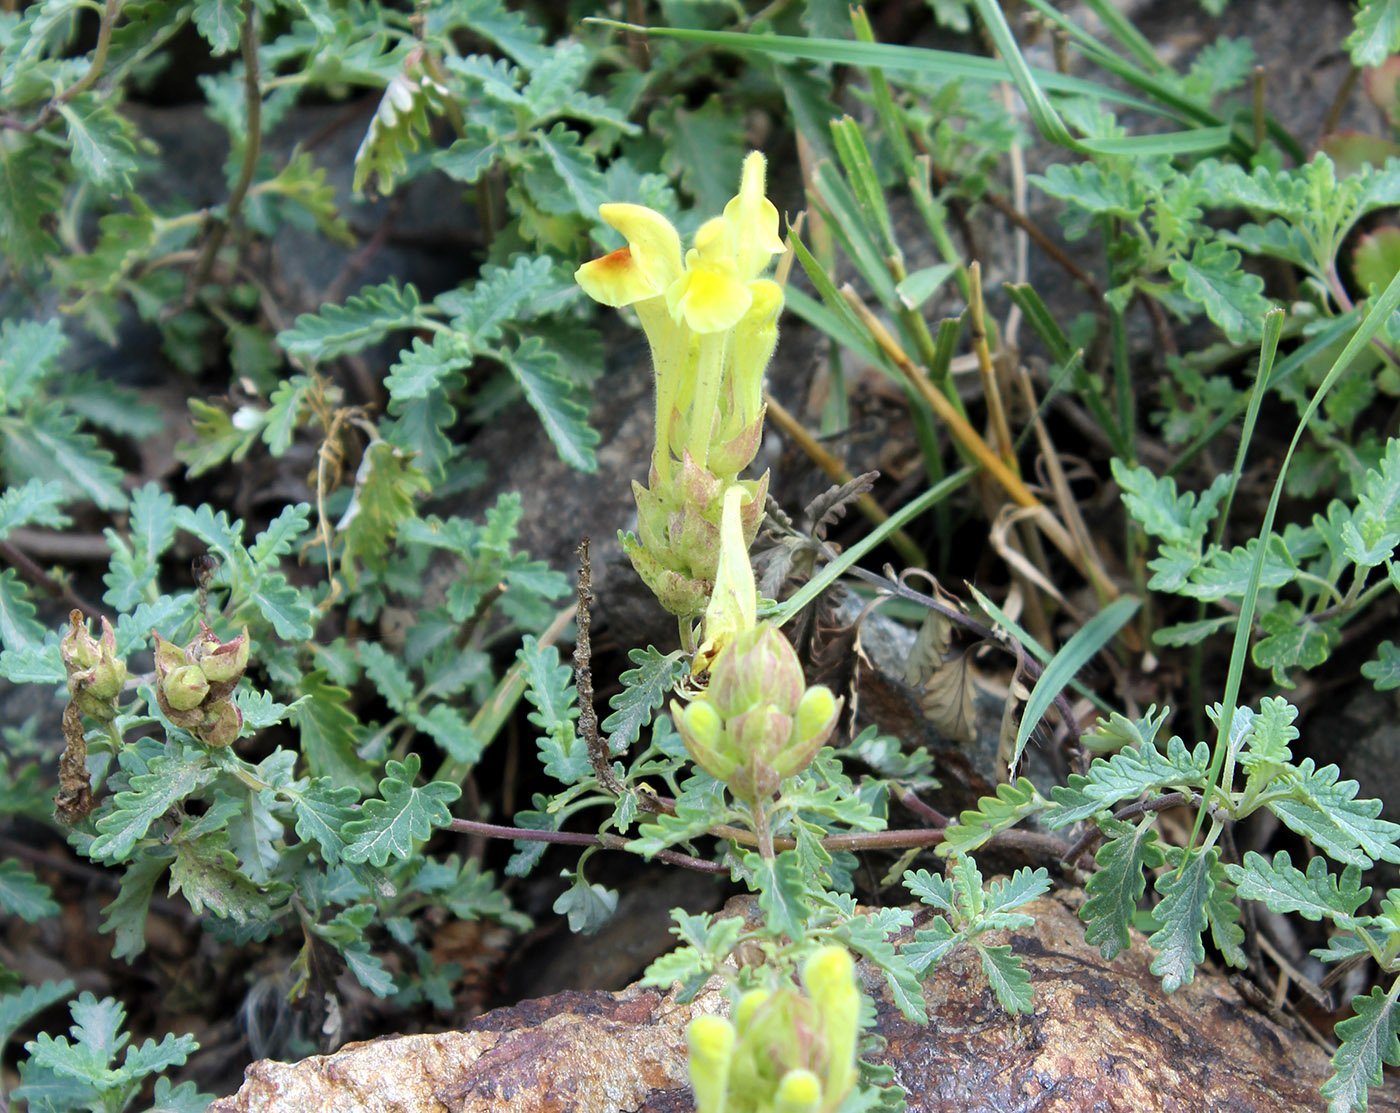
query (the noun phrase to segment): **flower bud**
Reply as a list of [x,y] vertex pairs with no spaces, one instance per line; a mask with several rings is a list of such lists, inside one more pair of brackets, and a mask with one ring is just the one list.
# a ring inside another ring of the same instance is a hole
[[725,745],[722,721],[709,702],[700,697],[683,708],[676,701],[672,702],[673,720],[691,757],[700,768],[722,782],[729,782],[738,763],[731,747]]
[[702,1015],[694,1018],[687,1027],[688,1070],[695,1099],[697,1113],[720,1113],[725,1105],[736,1032],[732,1024],[719,1016]]
[[803,743],[816,741],[818,745],[824,743],[834,728],[840,711],[840,703],[826,686],[817,685],[810,688],[804,693],[797,709],[796,738]]
[[126,662],[116,654],[115,632],[106,618],[101,618],[102,637],[95,640],[89,633],[86,621],[78,610],[70,612],[70,627],[59,646],[65,667],[70,695],[83,713],[110,722],[116,713],[115,702],[127,680]]
[[207,625],[201,624],[201,638],[195,643],[196,661],[210,685],[236,685],[246,670],[250,655],[250,640],[246,626],[231,642],[223,643],[213,633]]
[[773,1107],[774,1113],[815,1113],[822,1101],[822,1086],[816,1075],[804,1068],[787,1071],[780,1082],[776,1093]]
[[161,689],[170,706],[177,711],[190,711],[202,704],[209,692],[209,684],[199,665],[187,664],[173,670],[162,682]]
[[188,663],[185,651],[174,643],[168,641],[153,629],[151,633],[154,640],[154,650],[155,664],[158,680],[163,680],[173,671]]
[[711,667],[709,695],[722,715],[729,719],[764,703],[773,705],[785,714],[794,714],[802,697],[805,683],[801,665],[794,650],[781,630],[771,623],[766,622],[735,635],[727,652],[721,654]]
[[224,700],[214,705],[201,725],[194,728],[193,732],[199,740],[209,746],[222,748],[230,746],[240,735],[243,723],[242,711],[230,701]]

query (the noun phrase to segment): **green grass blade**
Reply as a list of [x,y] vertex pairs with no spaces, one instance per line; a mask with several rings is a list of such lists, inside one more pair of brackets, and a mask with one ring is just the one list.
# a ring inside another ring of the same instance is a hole
[[1123,596],[1116,600],[1094,617],[1072,636],[1048,664],[1033,688],[1023,713],[1010,766],[1016,768],[1026,745],[1038,722],[1061,692],[1093,656],[1116,635],[1140,608],[1140,600],[1131,596]]
[[[1355,327],[1358,313],[1354,310],[1326,324],[1323,330],[1310,338],[1276,365],[1267,386],[1276,387],[1283,385],[1304,367],[1316,354],[1336,341],[1348,330]],[[1229,425],[1235,421],[1247,407],[1247,402],[1239,401],[1219,414],[1204,431],[1184,449],[1164,474],[1174,477],[1179,474]]]
[[1285,316],[1281,307],[1266,313],[1261,344],[1261,351],[1255,383],[1252,389],[1228,489],[1222,504],[1217,525],[1217,541],[1222,543],[1231,506],[1240,479],[1264,396],[1270,379]]
[[1086,5],[1097,15],[1111,35],[1148,70],[1162,72],[1168,68],[1156,57],[1152,43],[1114,6],[1111,0],[1086,0]]
[[1033,76],[1007,23],[997,0],[972,0],[973,5],[998,51],[1026,105],[1032,121],[1043,137],[1059,146],[1076,151],[1085,150],[1070,132]]
[[[997,605],[969,582],[967,586],[975,601],[998,625],[1004,628],[1043,665],[1049,662],[1053,655],[1022,627],[1012,619]],[[1100,709],[1106,717],[1118,710],[1078,680],[1072,679],[1069,685]]]
[[[590,19],[586,22],[598,23],[642,34],[691,42],[743,52],[756,52],[773,58],[844,64],[864,68],[876,67],[884,71],[913,72],[985,82],[1009,81],[1011,71],[999,60],[905,45],[807,37],[645,26],[603,19]],[[1101,84],[1033,67],[1029,72],[1041,88],[1060,93],[1093,97],[1161,116],[1174,114],[1160,106]]]
[[[1217,720],[1217,735],[1208,784],[1213,785],[1223,766],[1228,745],[1229,728],[1233,721],[1249,646],[1264,560],[1291,459],[1309,422],[1330,390],[1400,305],[1400,273],[1396,274],[1378,299],[1374,299],[1366,316],[1322,381],[1298,423],[1280,468],[1260,531],[1258,544],[1236,628],[1220,715]],[[1194,845],[1211,802],[1208,797],[1202,803],[1189,845]]]
[[1027,322],[1045,346],[1052,360],[1058,364],[1065,364],[1074,352],[1069,339],[1036,291],[1028,284],[1005,284],[1003,289],[1014,304],[1020,308]]
[[774,610],[765,616],[781,626],[789,621],[848,569],[896,530],[933,507],[971,479],[976,470],[965,467],[947,477],[920,496],[912,500],[862,539],[842,552],[838,559],[826,565],[811,580]]

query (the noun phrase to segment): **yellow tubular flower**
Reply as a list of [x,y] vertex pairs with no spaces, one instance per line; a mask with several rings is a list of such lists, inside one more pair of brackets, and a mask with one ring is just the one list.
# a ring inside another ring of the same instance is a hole
[[731,226],[737,244],[736,261],[741,279],[747,283],[757,277],[768,264],[772,256],[785,250],[778,232],[779,216],[775,206],[765,197],[765,175],[766,163],[763,155],[755,151],[748,155],[743,165],[740,191],[725,207],[724,218]]
[[721,543],[719,563],[711,599],[705,613],[704,628],[705,640],[696,656],[694,670],[698,673],[705,670],[721,649],[738,633],[753,628],[757,621],[757,590],[743,535],[741,506],[753,498],[739,484],[726,489],[721,522]]
[[628,246],[584,264],[575,271],[575,279],[587,295],[605,305],[621,307],[664,294],[683,271],[680,238],[674,227],[664,216],[647,207],[626,203],[609,203],[599,206],[599,216],[627,239]]

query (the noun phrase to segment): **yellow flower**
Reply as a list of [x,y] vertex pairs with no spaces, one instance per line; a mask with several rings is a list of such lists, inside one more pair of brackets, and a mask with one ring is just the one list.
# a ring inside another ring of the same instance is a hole
[[629,245],[601,258],[584,264],[575,271],[575,279],[588,296],[601,303],[614,307],[622,307],[663,294],[682,272],[680,238],[673,225],[661,214],[647,207],[628,203],[607,203],[599,207],[600,218],[625,236]]
[[740,275],[745,282],[752,281],[766,268],[773,255],[784,251],[784,245],[778,233],[779,217],[777,210],[765,195],[765,159],[760,152],[751,152],[744,161],[739,193],[725,206],[724,219],[731,225],[738,248],[735,257]]
[[753,629],[757,621],[757,591],[740,517],[742,505],[753,498],[747,490],[737,484],[725,490],[720,533],[720,556],[713,590],[704,620],[704,641],[696,656],[692,669],[697,673],[705,671],[721,650],[739,633]]

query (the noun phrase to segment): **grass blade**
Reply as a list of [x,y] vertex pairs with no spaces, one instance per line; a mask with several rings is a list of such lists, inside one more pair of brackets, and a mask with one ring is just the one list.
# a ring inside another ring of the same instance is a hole
[[1010,767],[1016,769],[1026,745],[1038,722],[1061,692],[1073,679],[1084,665],[1108,643],[1139,609],[1141,601],[1131,596],[1123,596],[1106,607],[1072,636],[1048,664],[1033,688],[1022,716]]

